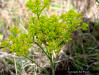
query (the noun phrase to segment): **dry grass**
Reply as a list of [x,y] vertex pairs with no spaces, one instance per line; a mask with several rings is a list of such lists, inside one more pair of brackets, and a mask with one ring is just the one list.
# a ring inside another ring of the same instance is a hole
[[[24,25],[28,25],[28,20],[31,15],[32,15],[31,12],[27,12],[27,7],[26,9],[25,4],[27,0],[0,0],[0,32],[5,33],[5,32],[7,33],[9,28],[11,28],[16,25],[17,26],[22,27],[20,28],[26,31],[25,27],[24,26]],[[72,3],[69,3],[64,0],[65,1],[61,0],[53,0],[53,4],[52,2],[50,8],[48,11],[49,12],[43,12],[42,14],[46,15],[48,16],[52,14],[56,14],[58,16],[62,13],[64,13],[68,11],[68,10],[73,8],[74,7],[70,4]],[[16,63],[20,61],[21,65],[21,75],[35,75],[33,74],[37,75],[39,75],[35,73],[37,72],[36,71],[41,72],[39,70],[41,69],[39,68],[34,64],[33,64],[29,61],[22,58],[20,60],[20,57],[17,57],[16,62]],[[35,49],[34,47],[34,51],[36,52],[32,53],[32,51],[29,55],[29,57],[33,58],[38,64],[40,64],[41,67],[44,67],[49,66],[47,58],[43,55],[41,51],[38,51],[40,50],[36,47]],[[11,63],[10,64],[8,59],[5,64],[4,63],[0,63],[1,64],[4,66],[2,66],[0,65],[0,71],[5,70],[4,71],[7,69],[7,72],[11,72],[12,74],[13,75],[15,75],[15,71],[13,74],[12,70],[12,69],[15,70],[14,68],[15,65]],[[1,53],[3,54],[0,53],[0,58],[3,57],[7,57],[9,54],[5,52]],[[95,14],[95,9],[94,8],[90,8],[92,9],[90,10],[91,14],[91,18],[93,18],[94,15],[92,14]],[[12,66],[12,68],[11,69],[7,67]],[[17,65],[15,66],[18,68],[20,68]],[[93,9],[94,9],[94,10],[93,12]],[[36,70],[34,71],[32,70]],[[1,69],[2,67],[2,70]]]

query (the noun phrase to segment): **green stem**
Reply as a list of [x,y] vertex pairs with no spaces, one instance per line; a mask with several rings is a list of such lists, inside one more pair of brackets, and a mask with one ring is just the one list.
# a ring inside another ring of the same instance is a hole
[[39,46],[44,53],[50,61],[51,66],[52,70],[52,75],[54,75],[54,64],[52,59],[50,55],[50,54],[47,53],[41,46],[42,45],[40,45],[36,42],[34,43],[38,46]]
[[50,62],[52,70],[52,75],[56,74],[55,73],[54,66],[55,65],[52,60],[51,58]]
[[47,57],[50,61],[51,59],[51,58],[47,53],[41,46],[42,45],[39,45],[36,41],[35,43],[36,45],[41,48],[41,49]]
[[54,65],[55,64],[51,64],[52,71],[52,75],[54,75],[55,74]]
[[37,18],[39,19],[39,14],[37,14]]

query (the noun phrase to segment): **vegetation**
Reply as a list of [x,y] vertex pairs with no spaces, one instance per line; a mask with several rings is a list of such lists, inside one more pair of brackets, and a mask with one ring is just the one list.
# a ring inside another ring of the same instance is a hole
[[[72,2],[69,4],[67,4],[68,10],[66,7],[66,12],[64,6],[66,5],[65,3],[63,7],[57,3],[56,4],[48,2],[50,1],[48,0],[28,0],[26,3],[27,10],[25,16],[20,16],[22,17],[17,16],[16,9],[12,10],[12,9],[8,11],[11,18],[11,22],[10,24],[10,19],[7,25],[4,21],[1,20],[0,25],[0,71],[0,75],[26,75],[64,75],[64,70],[66,70],[69,74],[71,71],[82,72],[84,73],[82,75],[87,75],[86,71],[87,72],[91,75],[99,75],[97,71],[98,69],[99,71],[99,46],[98,42],[99,38],[99,24],[97,19],[94,23],[91,19],[87,18],[88,14],[84,17],[81,16],[86,14],[87,13],[80,14],[82,13],[78,13],[73,9],[72,5],[74,6]],[[90,5],[91,5],[90,1],[89,0],[85,5],[86,12],[90,10],[91,13]],[[85,1],[75,2],[79,4],[75,4],[78,5],[82,2],[81,7],[83,7],[83,3],[85,3]],[[56,10],[59,14],[60,15],[55,14],[51,15],[54,11],[56,14]],[[75,75],[79,75],[81,74],[76,73],[72,73]],[[2,49],[7,52],[2,52],[1,53]],[[98,4],[99,2],[98,0],[97,0],[96,0]],[[10,9],[11,7],[16,8],[11,5]],[[63,8],[65,10],[59,10]],[[27,11],[29,15],[27,17]],[[1,39],[3,39],[2,41],[1,43]],[[49,13],[47,12],[52,11]],[[2,17],[1,13],[0,16]],[[86,21],[86,23],[83,22]],[[4,56],[1,55],[4,54]],[[96,1],[91,1],[94,2]],[[61,11],[63,12],[58,12]],[[11,14],[13,13],[14,15]],[[6,13],[5,16],[6,18]]]
[[[34,45],[32,44],[36,44],[36,45],[41,48],[42,52],[46,55],[49,60],[52,70],[52,75],[54,75],[54,69],[56,60],[61,49],[64,44],[68,44],[69,41],[73,39],[71,38],[72,32],[82,29],[82,30],[86,30],[88,25],[87,24],[83,22],[82,17],[83,16],[79,13],[77,13],[73,10],[71,10],[64,14],[61,14],[61,16],[52,15],[49,17],[42,15],[42,11],[46,10],[46,8],[50,5],[49,0],[45,0],[42,2],[39,0],[28,0],[26,4],[26,5],[30,11],[32,11],[33,15],[34,14],[36,15],[32,17],[31,18],[29,22],[29,25],[27,29],[27,33],[22,31],[22,30],[17,27],[12,28],[10,31],[11,35],[9,36],[8,40],[2,42],[2,47],[4,47],[4,50],[8,50],[12,52],[16,53],[16,55],[20,55],[25,57],[26,58],[27,58],[38,66],[35,62],[35,61],[27,57],[28,52],[29,54],[29,49]],[[53,59],[52,56],[54,52],[56,56],[56,59]],[[44,47],[42,46],[43,44],[44,46]]]

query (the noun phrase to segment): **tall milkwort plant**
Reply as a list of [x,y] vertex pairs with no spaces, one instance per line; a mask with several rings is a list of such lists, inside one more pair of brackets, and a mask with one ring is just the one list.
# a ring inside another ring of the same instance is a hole
[[[86,30],[88,25],[87,24],[83,22],[82,17],[83,16],[79,13],[77,13],[73,10],[70,10],[64,14],[60,14],[62,15],[58,17],[56,15],[52,15],[49,17],[45,16],[41,14],[44,9],[48,7],[50,3],[49,4],[49,0],[42,0],[44,1],[38,0],[28,0],[26,4],[26,5],[30,11],[32,11],[33,14],[35,14],[35,16],[32,16],[29,22],[29,25],[27,29],[28,33],[25,33],[16,27],[15,27],[10,30],[11,34],[8,39],[8,40],[2,42],[2,48],[3,46],[5,50],[6,49],[12,52],[14,52],[17,54],[15,55],[20,55],[25,57],[26,58],[27,58],[37,65],[38,67],[39,65],[35,63],[36,62],[29,58],[27,56],[27,55],[29,52],[29,48],[33,46],[32,44],[36,44],[37,46],[41,48],[42,52],[46,55],[49,60],[52,70],[52,75],[54,75],[54,68],[56,60],[52,58],[53,52],[55,53],[58,58],[58,55],[64,43],[68,44],[69,41],[72,40],[71,36],[73,32],[80,29],[85,30]],[[44,46],[46,47],[42,47],[42,43]]]

